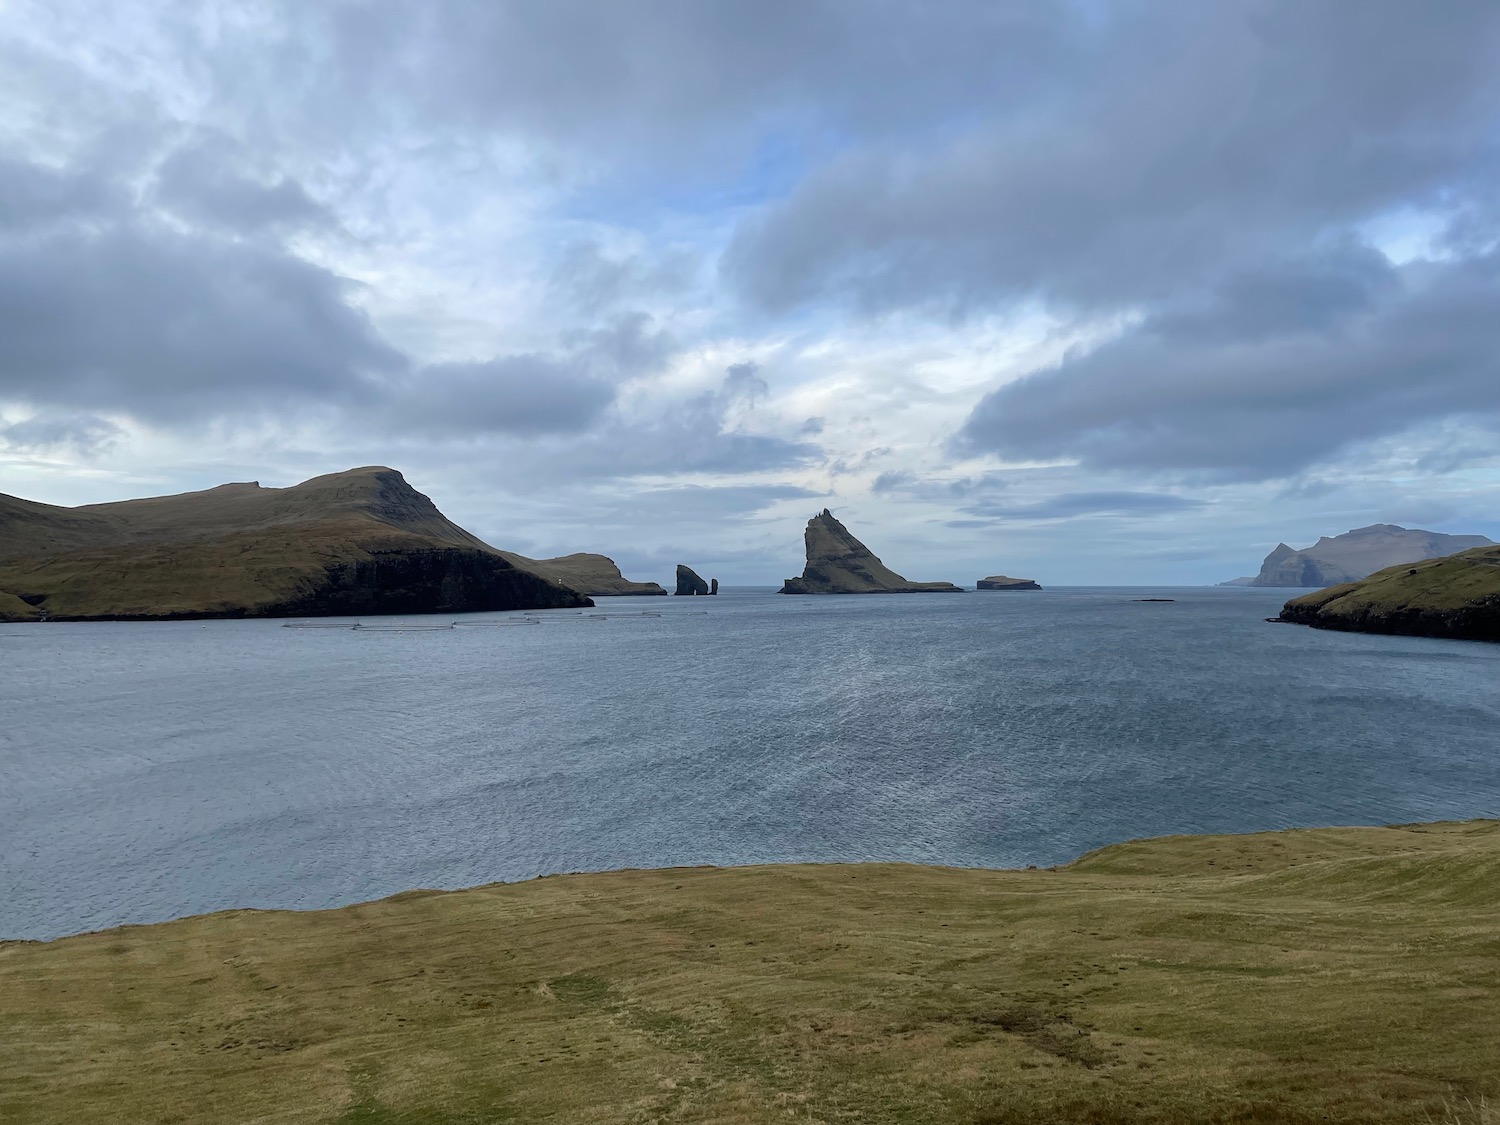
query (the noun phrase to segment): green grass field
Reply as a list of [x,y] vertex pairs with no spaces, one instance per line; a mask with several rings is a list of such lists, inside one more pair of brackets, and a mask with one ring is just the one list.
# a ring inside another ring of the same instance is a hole
[[569,876],[448,893],[418,892],[340,910],[306,913],[238,911],[39,943],[0,944],[0,1121],[15,1123],[317,1122],[344,1125],[452,1125],[487,1122],[943,1123],[1492,1122],[1500,1092],[1500,822],[1474,822],[1381,829],[1333,829],[1232,837],[1177,837],[1112,846],[1056,871],[978,871],[883,865],[686,869]]

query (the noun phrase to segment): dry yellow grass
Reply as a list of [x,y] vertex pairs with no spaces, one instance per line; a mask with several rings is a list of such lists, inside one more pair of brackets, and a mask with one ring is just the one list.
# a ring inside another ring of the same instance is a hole
[[342,1125],[434,1125],[489,1122],[905,1122],[1007,1125],[1013,1122],[1484,1122],[1500,1088],[1500,823],[1476,822],[1387,829],[1336,829],[1234,837],[1170,838],[1109,847],[1059,871],[978,871],[879,865],[670,870],[570,876],[449,893],[414,893],[332,912],[233,912],[40,943],[0,944],[0,1121],[17,1123],[336,1122]]

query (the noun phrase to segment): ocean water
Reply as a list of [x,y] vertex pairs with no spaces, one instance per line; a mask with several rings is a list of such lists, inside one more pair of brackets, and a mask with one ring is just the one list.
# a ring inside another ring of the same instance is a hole
[[469,622],[453,630],[287,629],[278,621],[0,625],[0,938],[37,938],[231,907],[326,907],[418,887],[454,887],[568,871],[693,864],[885,860],[988,866],[1054,865],[1102,844],[1148,835],[1500,815],[1500,645],[1331,633],[1265,623],[1287,594],[1260,589],[1070,589],[1033,592],[796,599],[764,590],[729,590],[717,598],[601,599],[599,610],[403,620],[416,624]]

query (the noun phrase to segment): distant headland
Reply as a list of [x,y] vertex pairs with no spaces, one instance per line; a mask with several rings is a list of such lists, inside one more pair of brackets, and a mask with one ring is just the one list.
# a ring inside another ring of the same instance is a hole
[[1492,541],[1481,535],[1454,535],[1406,528],[1390,524],[1374,524],[1331,537],[1323,536],[1313,546],[1298,550],[1282,542],[1265,558],[1257,575],[1221,583],[1226,586],[1318,588],[1360,580],[1388,567],[1442,557],[1477,548],[1491,545]]
[[604,556],[577,555],[540,562],[494,548],[446,518],[429,498],[410,486],[399,471],[383,466],[369,466],[317,477],[287,488],[262,488],[258,482],[231,483],[199,492],[66,508],[0,495],[0,620],[175,619],[485,611],[591,606],[589,592],[653,592],[602,587],[630,585]]

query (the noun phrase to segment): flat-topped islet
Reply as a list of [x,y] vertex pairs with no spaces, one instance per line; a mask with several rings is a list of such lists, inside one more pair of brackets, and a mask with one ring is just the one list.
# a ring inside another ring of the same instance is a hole
[[1002,575],[996,575],[977,580],[976,589],[981,590],[1003,590],[1014,591],[1043,589],[1040,585],[1032,579],[1022,578],[1015,578]]

